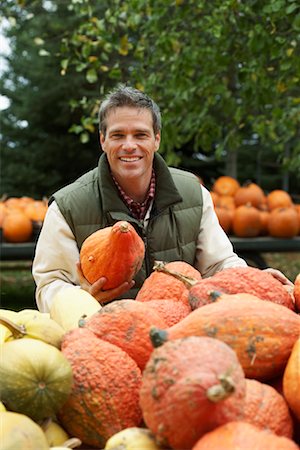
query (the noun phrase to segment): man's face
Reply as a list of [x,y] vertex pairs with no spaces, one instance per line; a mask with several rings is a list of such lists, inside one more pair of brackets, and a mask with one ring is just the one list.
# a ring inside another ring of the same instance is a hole
[[144,179],[148,183],[151,176],[154,153],[158,150],[160,142],[160,133],[154,134],[152,115],[150,111],[142,108],[124,107],[118,107],[108,113],[106,120],[107,127],[105,137],[101,132],[100,139],[103,150],[106,154],[113,174],[119,183],[125,182],[129,179]]

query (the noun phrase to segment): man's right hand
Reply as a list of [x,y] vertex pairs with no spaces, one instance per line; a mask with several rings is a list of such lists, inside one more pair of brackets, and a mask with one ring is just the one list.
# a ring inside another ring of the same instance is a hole
[[92,284],[88,282],[84,276],[82,271],[80,262],[77,262],[76,265],[81,288],[88,292],[90,294],[102,305],[118,297],[125,292],[129,290],[134,286],[135,282],[133,279],[129,282],[126,281],[119,286],[115,288],[108,290],[104,290],[102,289],[105,284],[107,280],[104,276],[100,278]]

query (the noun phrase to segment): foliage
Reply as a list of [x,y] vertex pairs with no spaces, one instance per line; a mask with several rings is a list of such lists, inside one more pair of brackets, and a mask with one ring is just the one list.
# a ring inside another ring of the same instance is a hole
[[[152,95],[161,107],[164,119],[163,144],[162,149],[170,163],[179,164],[180,153],[174,152],[185,145],[192,146],[193,152],[215,153],[218,158],[229,152],[240,152],[248,142],[262,149],[263,156],[273,152],[272,159],[280,161],[284,167],[298,174],[300,167],[299,121],[300,105],[300,64],[299,51],[300,11],[299,4],[293,0],[254,0],[243,2],[236,0],[217,0],[211,3],[200,0],[112,0],[104,14],[99,15],[95,7],[96,2],[88,0],[74,0],[69,2],[71,7],[81,19],[78,27],[63,39],[62,66],[66,72],[73,66],[84,72],[87,80],[91,85],[100,86],[100,93],[105,92],[117,81],[128,82]],[[84,105],[85,117],[90,117],[97,102],[93,99]]]
[[68,131],[73,122],[79,119],[78,109],[71,112],[69,101],[80,88],[81,95],[88,95],[90,87],[81,74],[72,74],[72,81],[61,76],[59,51],[66,24],[71,28],[76,25],[76,21],[62,2],[56,9],[46,9],[41,1],[31,2],[25,8],[10,0],[4,0],[2,5],[10,24],[3,30],[10,42],[11,52],[6,56],[7,66],[1,76],[0,83],[2,94],[9,98],[10,104],[2,115],[1,140],[1,159],[3,170],[1,176],[1,191],[11,196],[29,195],[37,198],[49,195],[55,190],[96,164],[97,157],[96,142],[88,148],[79,142],[77,137]]

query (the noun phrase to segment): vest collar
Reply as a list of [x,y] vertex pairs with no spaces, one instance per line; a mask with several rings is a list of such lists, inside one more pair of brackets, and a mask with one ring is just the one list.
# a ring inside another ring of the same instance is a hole
[[[102,199],[103,211],[105,215],[109,215],[113,218],[119,220],[128,220],[128,209],[120,197],[116,186],[111,176],[108,162],[105,152],[100,157],[98,167],[98,181]],[[154,203],[154,207],[157,212],[159,212],[173,205],[182,201],[182,199],[176,187],[171,174],[162,156],[155,152],[154,157],[154,168],[156,175],[156,185]]]

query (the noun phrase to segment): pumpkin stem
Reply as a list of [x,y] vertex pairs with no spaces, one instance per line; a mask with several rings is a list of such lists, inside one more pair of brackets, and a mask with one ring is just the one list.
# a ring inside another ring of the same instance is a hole
[[7,318],[0,316],[0,324],[5,326],[5,327],[9,329],[13,336],[13,338],[17,339],[22,338],[26,335],[26,329],[24,325],[19,325],[13,322]]
[[220,380],[220,384],[218,384],[214,385],[207,389],[206,394],[208,399],[214,403],[216,403],[220,401],[225,399],[231,395],[232,395],[235,390],[235,385],[231,377],[226,373],[225,374],[221,374],[218,378]]
[[75,448],[79,447],[82,443],[83,442],[79,439],[74,437],[69,439],[62,444],[63,447],[72,449]]
[[153,270],[164,273],[168,275],[170,275],[184,283],[185,285],[188,289],[197,284],[199,280],[197,280],[191,277],[187,276],[184,275],[178,272],[169,270],[164,266],[168,263],[166,263],[162,261],[155,261],[154,263]]
[[159,329],[155,327],[152,327],[149,333],[152,344],[154,348],[156,348],[160,346],[167,341],[167,336],[168,338],[167,331],[165,330]]

